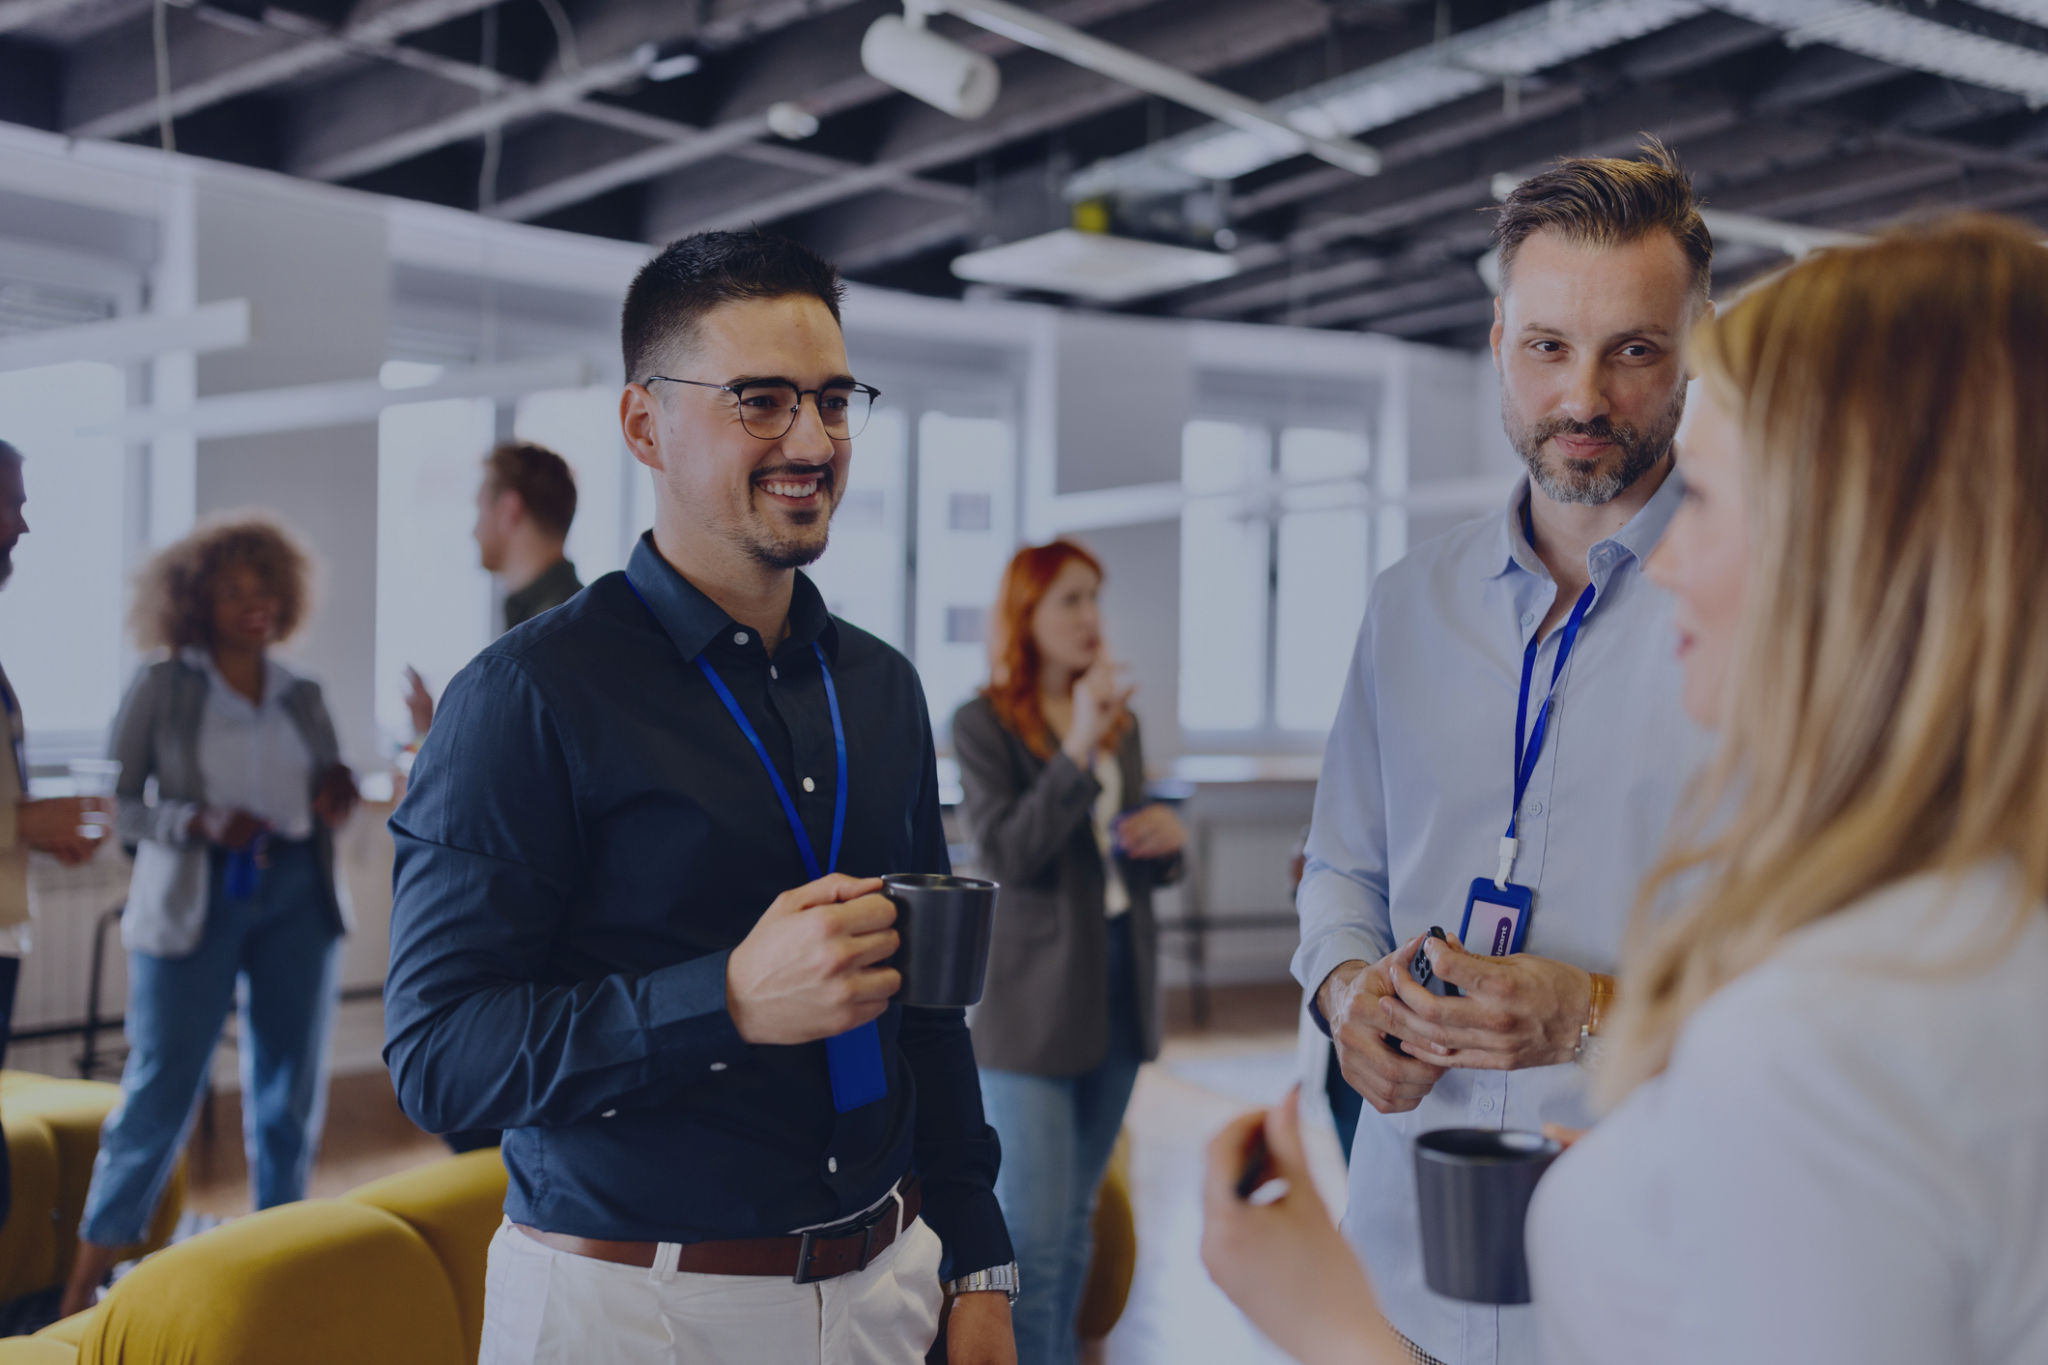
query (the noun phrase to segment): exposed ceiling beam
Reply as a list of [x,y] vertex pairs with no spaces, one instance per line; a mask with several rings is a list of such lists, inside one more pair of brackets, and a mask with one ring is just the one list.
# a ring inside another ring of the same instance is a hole
[[[891,174],[922,171],[967,160],[1005,144],[1119,107],[1138,98],[1128,86],[1037,53],[1022,53],[1006,68],[1004,88],[993,111],[974,124],[963,123],[927,106],[905,101],[873,164],[860,171],[708,217],[659,226],[661,235],[777,219],[826,207],[882,186]],[[1235,67],[1321,36],[1327,25],[1319,8],[1292,5],[1276,10],[1253,9],[1231,0],[1180,0],[1174,25],[1142,24],[1111,32],[1145,55],[1198,75]]]
[[[385,55],[402,36],[428,29],[483,8],[495,0],[402,0],[385,6],[366,0],[339,30],[318,35],[316,21],[274,10],[269,17],[314,28],[314,36],[294,35],[282,27],[242,18],[239,31],[172,10],[173,33],[187,39],[172,46],[172,71],[182,82],[173,86],[166,104],[173,118],[358,57]],[[155,96],[135,101],[130,92],[155,89],[147,16],[91,41],[66,66],[67,133],[78,137],[121,138],[157,125],[161,110]],[[105,87],[109,94],[93,99],[94,87]]]
[[[770,103],[791,99],[813,115],[824,119],[898,94],[896,90],[867,75],[857,61],[860,32],[868,22],[865,14],[845,16],[839,23],[845,32],[806,33],[814,43],[808,64],[770,61],[758,64],[760,79],[742,82],[713,126],[595,166],[579,166],[523,191],[508,194],[490,211],[492,216],[520,220],[539,218],[627,185],[643,182],[728,154],[753,141],[771,136],[764,116]],[[1046,14],[1074,24],[1097,22],[1149,4],[1154,0],[1070,0],[1047,7]],[[1016,44],[987,32],[972,29],[960,41],[969,47],[996,57],[1018,50]]]
[[1823,43],[1898,66],[2021,95],[2036,104],[2048,102],[2048,54],[1950,25],[1908,10],[1859,0],[1715,0],[1718,7],[1785,31],[1787,41],[1795,46]]
[[0,0],[0,33],[10,32],[57,16],[90,2],[90,0]]
[[[1704,0],[1550,0],[1359,69],[1273,102],[1282,114],[1345,134],[1363,134],[1419,113],[1693,17],[1706,8]],[[1067,194],[1076,200],[1121,192],[1168,192],[1199,187],[1205,180],[1235,178],[1287,158],[1239,129],[1211,124],[1084,169],[1069,180]]]

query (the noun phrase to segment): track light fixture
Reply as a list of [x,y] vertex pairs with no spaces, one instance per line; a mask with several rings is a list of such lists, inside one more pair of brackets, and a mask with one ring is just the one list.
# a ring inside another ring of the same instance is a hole
[[1000,74],[996,63],[989,57],[926,29],[927,12],[914,0],[909,0],[904,16],[885,15],[872,22],[861,44],[861,64],[871,76],[962,120],[978,119],[990,110],[1000,91]]

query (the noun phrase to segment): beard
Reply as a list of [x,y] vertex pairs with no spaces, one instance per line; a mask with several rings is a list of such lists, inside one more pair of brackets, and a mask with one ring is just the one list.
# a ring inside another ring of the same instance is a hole
[[831,470],[823,469],[819,492],[822,508],[796,511],[789,515],[797,529],[792,533],[779,533],[762,518],[756,518],[733,537],[738,549],[755,563],[765,568],[778,571],[805,567],[822,556],[828,545],[830,520],[837,503]]
[[[1584,423],[1558,416],[1522,425],[1503,400],[1503,420],[1509,439],[1529,470],[1531,478],[1551,499],[1565,504],[1602,505],[1618,497],[1667,458],[1683,413],[1686,391],[1682,384],[1666,407],[1646,429],[1603,417]],[[1591,460],[1577,459],[1560,454],[1546,458],[1543,448],[1550,439],[1562,434],[1612,442],[1614,455]]]
[[5,585],[14,570],[11,555],[14,545],[10,544],[0,550],[0,585]]

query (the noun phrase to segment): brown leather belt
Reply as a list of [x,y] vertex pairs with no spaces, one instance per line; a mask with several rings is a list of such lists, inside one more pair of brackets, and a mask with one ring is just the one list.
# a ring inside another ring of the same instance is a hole
[[[824,1280],[863,1269],[895,1241],[899,1233],[898,1204],[893,1197],[856,1219],[812,1231],[773,1237],[682,1243],[676,1268],[679,1272],[789,1278],[800,1284]],[[655,1266],[659,1243],[592,1239],[513,1224],[522,1234],[555,1250],[612,1263],[647,1268]],[[898,1188],[902,1202],[900,1226],[906,1230],[919,1215],[922,1195],[915,1175],[905,1177]]]

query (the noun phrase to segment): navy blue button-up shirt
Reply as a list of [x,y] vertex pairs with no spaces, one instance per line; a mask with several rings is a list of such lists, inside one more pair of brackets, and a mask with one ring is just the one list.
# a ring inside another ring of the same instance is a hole
[[814,640],[831,661],[848,747],[849,796],[839,872],[949,871],[939,810],[932,737],[918,676],[899,652],[828,614],[814,585],[797,574],[786,642],[775,653],[678,574],[643,536],[627,567],[490,645],[450,683],[392,825],[396,849],[385,1055],[404,1111],[430,1132],[503,1127],[510,1217],[543,1229],[602,1239],[686,1242],[779,1234],[857,1214],[913,1167],[924,1182],[924,1216],[946,1244],[949,1276],[1009,1262],[1013,1253],[993,1193],[999,1143],[985,1121],[963,1011],[891,1007],[879,1020],[888,1096],[844,1115],[834,1112],[824,1044],[754,1046],[740,1039],[725,1003],[726,960],[776,895],[809,879],[782,808],[756,754],[691,658],[702,651],[735,695],[771,755],[820,855],[830,849],[836,778],[834,739]]

